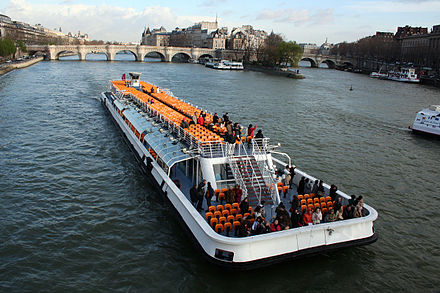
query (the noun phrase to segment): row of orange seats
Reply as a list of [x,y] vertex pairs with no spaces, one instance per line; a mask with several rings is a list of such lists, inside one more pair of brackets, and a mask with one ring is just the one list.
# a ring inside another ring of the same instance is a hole
[[[176,126],[180,126],[180,124],[185,117],[184,115],[174,110],[160,101],[156,101],[150,104],[147,102],[152,98],[148,95],[137,90],[133,88],[127,87],[125,86],[125,82],[121,83],[117,81],[111,81],[120,90],[124,90],[131,93],[141,102],[148,104],[148,107],[159,112],[162,115],[170,122],[175,124]],[[219,141],[223,140],[221,137],[205,128],[200,125],[191,125],[189,128],[185,129],[186,132],[196,138],[200,142]]]

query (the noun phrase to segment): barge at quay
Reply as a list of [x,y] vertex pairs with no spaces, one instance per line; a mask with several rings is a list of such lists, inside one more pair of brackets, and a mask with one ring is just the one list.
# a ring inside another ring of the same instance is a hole
[[[255,207],[262,204],[266,221],[270,221],[275,216],[277,207],[282,203],[289,209],[291,196],[297,195],[297,186],[303,176],[313,182],[317,179],[295,168],[291,186],[284,186],[278,175],[288,165],[292,165],[291,158],[286,154],[276,150],[277,146],[270,144],[269,138],[257,138],[244,136],[234,143],[230,143],[225,140],[226,129],[218,125],[213,125],[214,116],[207,113],[201,124],[182,125],[182,121],[189,121],[195,115],[199,116],[202,110],[174,96],[171,92],[140,80],[140,73],[130,73],[130,80],[110,80],[108,91],[101,93],[101,101],[108,111],[144,170],[176,211],[178,219],[200,252],[210,261],[218,265],[234,269],[251,269],[316,253],[329,251],[345,247],[367,244],[377,241],[377,234],[374,230],[373,222],[378,218],[377,210],[364,203],[361,217],[331,222],[327,222],[245,237],[237,237],[235,232],[242,226],[244,221],[254,223],[253,215]],[[303,194],[298,195],[301,210],[319,207],[325,212],[331,211],[335,203],[329,195],[330,186],[323,184],[325,195]],[[202,209],[197,209],[190,195],[190,189],[199,184],[203,179],[210,183],[215,194],[210,205],[203,201]],[[229,188],[238,185],[242,192],[242,197],[234,203],[225,203],[225,196]],[[342,199],[342,204],[347,205],[351,197],[338,190],[335,196]],[[249,208],[241,211],[238,202],[248,197]]]

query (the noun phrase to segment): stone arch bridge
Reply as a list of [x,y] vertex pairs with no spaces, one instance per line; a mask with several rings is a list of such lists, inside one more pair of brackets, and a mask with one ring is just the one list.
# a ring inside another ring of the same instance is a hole
[[321,64],[325,63],[330,69],[334,69],[338,66],[354,67],[358,66],[356,60],[346,59],[348,58],[343,58],[339,56],[329,55],[316,54],[307,52],[304,52],[301,61],[309,61],[311,65],[312,68],[318,68]]
[[216,55],[216,49],[180,47],[163,47],[140,45],[28,45],[27,50],[32,53],[39,52],[45,53],[48,60],[57,60],[64,54],[77,54],[80,60],[86,60],[86,55],[93,53],[102,53],[106,55],[108,61],[113,61],[117,52],[131,52],[137,61],[142,62],[148,54],[153,53],[158,54],[163,61],[167,62],[171,62],[173,57],[179,54],[185,55],[189,58],[198,59],[203,56],[214,58]]

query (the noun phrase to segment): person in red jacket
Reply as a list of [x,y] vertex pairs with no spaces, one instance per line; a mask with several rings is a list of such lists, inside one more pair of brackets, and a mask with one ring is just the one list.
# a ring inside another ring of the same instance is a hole
[[276,220],[270,225],[270,229],[272,232],[281,231],[281,226],[279,224],[278,220]]
[[307,212],[307,213],[304,214],[303,219],[305,225],[311,225],[313,224],[312,219],[312,210],[310,207]]
[[200,115],[197,120],[197,123],[202,126],[204,125],[204,118]]
[[257,127],[257,125],[254,126],[254,128],[252,124],[249,124],[248,129],[248,136],[252,137],[254,136],[254,132]]

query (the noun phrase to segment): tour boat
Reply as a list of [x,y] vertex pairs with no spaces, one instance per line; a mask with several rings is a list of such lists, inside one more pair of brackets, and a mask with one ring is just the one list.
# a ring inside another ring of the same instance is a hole
[[244,67],[242,62],[236,62],[224,60],[222,60],[219,62],[214,63],[213,67],[214,69],[225,70],[244,70]]
[[[108,91],[102,93],[101,100],[139,162],[142,169],[170,203],[178,220],[203,256],[217,265],[234,269],[250,269],[321,252],[326,252],[345,247],[368,244],[378,240],[373,224],[379,214],[371,206],[364,204],[362,217],[294,228],[275,232],[238,238],[234,232],[240,227],[240,221],[251,216],[255,207],[264,202],[265,221],[270,221],[276,214],[275,209],[282,201],[288,210],[290,198],[296,193],[296,187],[302,176],[314,181],[313,177],[296,168],[292,188],[283,185],[278,176],[287,165],[293,165],[290,156],[277,150],[278,145],[271,144],[269,138],[259,138],[245,137],[233,144],[226,142],[222,135],[227,131],[219,125],[212,125],[213,115],[205,111],[206,115],[204,124],[181,125],[183,120],[188,121],[195,114],[199,115],[202,110],[194,105],[176,97],[169,91],[139,80],[140,74],[131,72],[130,79],[110,81]],[[198,185],[203,179],[210,183],[216,192],[209,207],[204,199],[201,211],[191,202],[190,190],[193,185]],[[334,203],[329,196],[329,186],[324,184],[325,194],[320,197],[315,197],[311,194],[297,195],[301,200],[301,210],[319,206],[324,212],[332,209]],[[248,197],[250,209],[242,212],[238,203],[225,203],[225,194],[229,187],[238,185],[242,191],[241,200]],[[349,196],[339,190],[336,195],[341,197],[345,206],[348,202]]]
[[431,135],[440,136],[440,105],[431,105],[430,107],[422,110],[417,113],[415,120],[411,128],[413,132],[427,134]]
[[389,72],[387,78],[387,79],[395,81],[405,82],[412,83],[418,83],[421,81],[420,80],[417,75],[414,68],[402,68],[401,70],[397,72],[393,71]]

